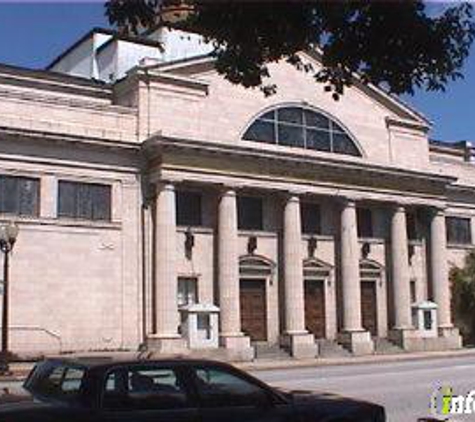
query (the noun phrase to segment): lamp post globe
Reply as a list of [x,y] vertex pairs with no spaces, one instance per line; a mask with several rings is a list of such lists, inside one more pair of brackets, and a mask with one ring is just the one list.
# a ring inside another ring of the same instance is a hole
[[13,222],[9,222],[6,227],[5,230],[8,241],[9,242],[12,247],[16,241],[17,237],[19,233],[19,229],[18,225]]

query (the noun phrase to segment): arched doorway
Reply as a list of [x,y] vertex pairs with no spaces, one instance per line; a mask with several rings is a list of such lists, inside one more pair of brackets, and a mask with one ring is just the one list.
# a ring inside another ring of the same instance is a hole
[[305,316],[305,321],[306,329],[318,339],[326,337],[326,312],[325,289],[330,277],[332,267],[328,264],[315,258],[304,260],[304,284]]
[[240,300],[241,322],[241,330],[254,341],[267,341],[268,337],[267,304],[267,286],[272,280],[275,264],[270,260],[264,257],[256,255],[248,255],[240,257]]
[[360,262],[361,297],[361,304],[362,326],[366,330],[375,338],[378,334],[378,310],[377,287],[381,282],[382,272],[382,268],[380,264],[371,260],[364,260]]

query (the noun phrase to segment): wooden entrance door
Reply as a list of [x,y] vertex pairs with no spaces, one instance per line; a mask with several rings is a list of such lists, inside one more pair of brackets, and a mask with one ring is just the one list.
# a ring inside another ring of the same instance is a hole
[[266,300],[265,280],[261,279],[241,279],[240,284],[240,298],[241,320],[241,328],[244,333],[250,337],[252,341],[267,341],[267,323]]
[[376,281],[361,281],[361,299],[362,321],[363,328],[364,328],[370,332],[372,336],[377,336],[377,310],[376,287]]
[[305,280],[305,317],[306,329],[313,334],[314,334],[315,338],[325,338],[325,304],[324,281],[320,280]]

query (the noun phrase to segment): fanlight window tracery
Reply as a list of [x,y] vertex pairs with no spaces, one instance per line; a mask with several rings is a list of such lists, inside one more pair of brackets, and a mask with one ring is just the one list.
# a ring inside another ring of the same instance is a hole
[[323,114],[310,109],[295,107],[281,107],[267,112],[255,120],[249,127],[243,136],[243,140],[303,148],[320,151],[350,155],[360,157],[361,153],[345,129],[335,121]]

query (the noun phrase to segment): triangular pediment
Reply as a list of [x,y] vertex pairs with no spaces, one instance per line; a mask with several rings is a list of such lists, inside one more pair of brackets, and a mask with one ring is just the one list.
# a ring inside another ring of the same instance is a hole
[[[365,84],[355,75],[353,85],[346,90],[357,90],[385,109],[392,114],[392,117],[402,119],[408,123],[413,122],[413,124],[429,127],[431,123],[424,115],[397,97],[372,84]],[[209,55],[203,55],[194,57],[165,63],[156,64],[149,67],[147,71],[153,74],[161,74],[166,73],[198,80],[203,74],[217,73],[214,67],[215,59]],[[317,67],[321,66],[320,54],[317,51],[301,53],[300,54],[304,61],[310,62],[313,66]],[[295,73],[302,73],[302,71],[295,69]]]

